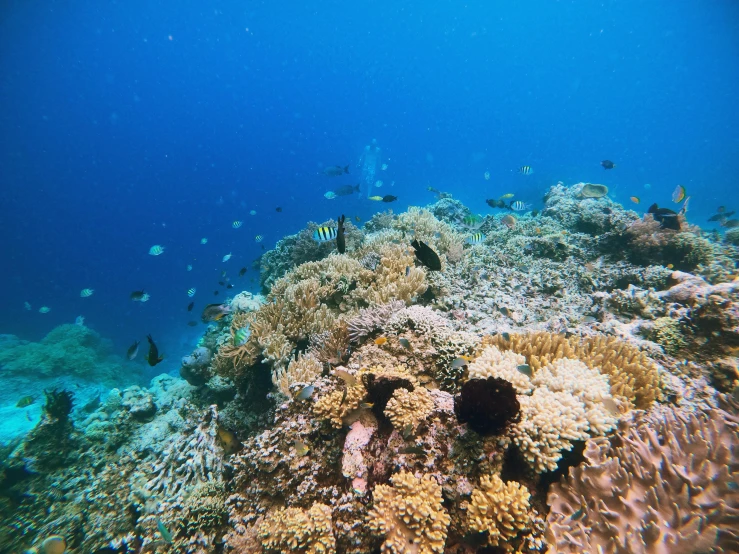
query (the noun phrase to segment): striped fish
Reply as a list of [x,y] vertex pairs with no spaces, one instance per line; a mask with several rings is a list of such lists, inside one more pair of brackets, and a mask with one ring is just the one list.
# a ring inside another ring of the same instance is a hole
[[518,200],[516,201],[515,201],[510,204],[510,208],[515,211],[521,211],[528,210],[531,206],[531,204],[527,204],[522,201]]
[[477,232],[472,235],[466,239],[466,243],[471,245],[475,245],[479,244],[484,241],[486,237],[483,233]]
[[318,242],[327,242],[335,239],[337,235],[337,229],[338,228],[334,227],[323,226],[316,229],[313,234],[313,239]]
[[526,165],[519,167],[519,173],[523,174],[524,175],[529,175],[533,173],[533,168],[530,166]]

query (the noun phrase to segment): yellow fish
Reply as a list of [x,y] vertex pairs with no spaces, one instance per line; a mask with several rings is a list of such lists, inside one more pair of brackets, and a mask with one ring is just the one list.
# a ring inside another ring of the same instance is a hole
[[639,204],[640,202],[640,201],[639,197],[635,196],[631,196],[630,199],[630,200],[636,204]]
[[305,443],[301,441],[296,439],[294,442],[294,447],[297,455],[300,457],[307,455],[310,449],[309,448]]
[[672,198],[673,202],[678,203],[685,199],[686,195],[686,191],[685,187],[681,185],[677,185],[675,189],[672,194]]
[[34,399],[32,396],[28,395],[23,397],[19,399],[15,407],[22,408],[29,406],[34,403]]
[[385,337],[380,337],[376,339],[375,339],[374,343],[379,346],[384,345],[387,341],[388,339]]
[[509,199],[513,197],[514,197],[514,193],[506,193],[499,198],[502,200]]
[[376,195],[374,196],[369,197],[369,200],[378,201],[382,201],[384,197]]

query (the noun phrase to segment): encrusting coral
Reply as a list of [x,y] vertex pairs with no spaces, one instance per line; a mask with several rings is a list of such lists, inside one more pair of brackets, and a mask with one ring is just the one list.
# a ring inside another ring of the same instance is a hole
[[267,515],[259,528],[259,535],[265,548],[271,551],[303,553],[304,554],[332,554],[336,552],[336,544],[332,531],[331,507],[317,502],[307,510],[293,507],[281,508]]
[[625,431],[610,442],[605,438],[587,440],[585,452],[586,463],[571,469],[568,478],[552,488],[548,500],[551,510],[548,519],[549,554],[600,552],[604,554],[665,554],[703,552],[739,552],[739,534],[736,527],[739,514],[739,435],[737,419],[720,410],[699,414],[663,408],[654,410],[640,424]]
[[529,508],[530,493],[525,487],[514,481],[505,483],[497,474],[491,476],[483,475],[477,488],[473,490],[467,510],[467,519],[470,532],[478,533],[487,533],[487,543],[493,546],[507,546],[523,530],[528,526],[530,521]]
[[443,553],[450,519],[442,504],[442,488],[432,475],[424,475],[419,478],[410,473],[403,471],[390,478],[391,485],[380,484],[375,487],[373,493],[373,505],[367,516],[367,523],[370,528],[383,534],[385,538],[382,547],[382,552],[392,554],[426,554]]

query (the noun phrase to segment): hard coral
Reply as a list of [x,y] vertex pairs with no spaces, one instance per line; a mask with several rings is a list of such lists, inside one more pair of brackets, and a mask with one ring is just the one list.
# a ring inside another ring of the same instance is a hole
[[460,423],[467,423],[470,428],[483,435],[492,434],[500,434],[511,423],[517,421],[520,409],[520,405],[516,395],[516,391],[511,383],[503,379],[492,377],[484,379],[471,379],[464,383],[460,394],[454,398],[454,411]]
[[307,554],[332,554],[337,550],[332,530],[331,507],[324,504],[316,503],[307,511],[295,507],[281,508],[267,515],[259,528],[259,535],[263,545],[268,551],[291,552]]
[[681,225],[684,230],[678,231],[663,228],[659,222],[655,221],[651,214],[645,214],[644,219],[633,222],[628,228],[626,233],[629,238],[629,245],[626,251],[631,262],[644,265],[658,263],[664,265],[673,264],[678,270],[689,271],[695,268],[700,264],[707,264],[716,254],[713,245],[707,240],[699,236],[681,220]]
[[549,554],[600,552],[606,554],[666,554],[704,552],[738,552],[739,544],[736,523],[739,512],[739,435],[736,420],[721,410],[713,410],[705,414],[688,413],[672,409],[660,409],[647,416],[641,424],[624,432],[610,443],[605,439],[588,440],[585,451],[586,463],[570,470],[569,477],[551,489],[548,499],[551,509],[548,520]]
[[443,553],[450,519],[442,504],[442,489],[433,476],[425,475],[419,478],[410,473],[403,471],[390,478],[392,486],[381,484],[376,486],[373,493],[373,506],[367,516],[367,524],[372,530],[381,532],[386,536],[382,546],[382,553],[399,554],[426,554]]
[[523,530],[528,526],[530,521],[529,510],[529,504],[530,494],[525,487],[514,481],[505,483],[497,474],[490,476],[485,475],[481,478],[479,487],[473,490],[467,511],[468,525],[471,532],[478,533],[487,533],[488,543],[493,546],[506,546]]
[[433,399],[428,390],[422,387],[416,387],[412,392],[404,388],[399,388],[394,391],[386,406],[384,412],[392,424],[395,429],[402,430],[409,428],[415,430],[419,423],[425,419],[433,411],[434,405]]

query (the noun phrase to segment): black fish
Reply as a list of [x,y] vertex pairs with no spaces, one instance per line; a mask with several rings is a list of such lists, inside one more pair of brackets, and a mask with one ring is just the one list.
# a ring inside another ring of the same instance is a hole
[[218,289],[217,291],[216,289],[214,292],[214,295],[218,295],[219,293]]
[[486,199],[486,203],[492,208],[505,208],[506,206],[505,202],[503,200],[495,199]]
[[333,191],[337,196],[346,196],[351,195],[355,192],[359,192],[360,188],[359,184],[355,185],[356,186],[347,185],[340,187]]
[[127,353],[127,357],[129,360],[133,360],[137,355],[140,342],[140,341],[137,340],[128,348]]
[[193,327],[197,326],[199,324],[195,321],[189,321],[187,324],[188,326]]
[[158,349],[153,340],[151,335],[146,335],[149,343],[149,351],[147,356],[147,360],[150,366],[154,366],[161,362],[164,358],[159,356]]
[[731,219],[723,222],[720,224],[725,228],[729,228],[731,229],[739,227],[739,220],[735,219]]
[[218,284],[222,286],[225,286],[226,283],[223,281],[219,281]]
[[146,294],[144,290],[142,289],[142,290],[133,291],[130,295],[130,299],[134,301],[140,301],[144,296]]
[[653,215],[653,218],[660,223],[662,228],[670,229],[680,231],[680,224],[677,213],[672,210],[665,208],[659,208],[655,202],[649,208],[647,212]]
[[243,277],[247,271],[247,267],[242,267],[238,274],[240,276],[238,277]]
[[613,161],[607,160],[603,160],[601,163],[602,167],[607,170],[612,169],[617,165],[612,162]]
[[396,196],[390,195],[386,195],[382,198],[382,202],[388,203],[396,201],[398,199]]
[[338,220],[337,232],[336,239],[337,248],[340,253],[345,253],[346,249],[344,224],[345,220],[345,216],[342,214]]
[[194,301],[188,304],[187,309],[188,312],[191,312],[194,306]]
[[441,270],[441,262],[436,252],[426,244],[424,242],[414,239],[411,245],[414,248],[416,257],[419,262],[431,270]]
[[233,287],[234,286],[230,283],[229,282],[226,286],[227,289],[232,289]]
[[279,213],[282,212],[282,208],[278,206],[279,207],[276,207],[275,211]]

